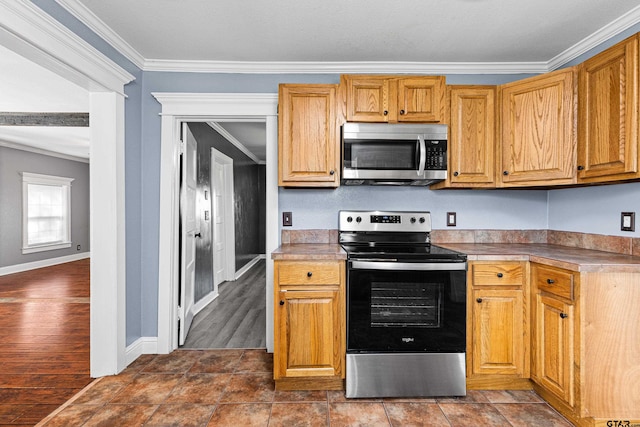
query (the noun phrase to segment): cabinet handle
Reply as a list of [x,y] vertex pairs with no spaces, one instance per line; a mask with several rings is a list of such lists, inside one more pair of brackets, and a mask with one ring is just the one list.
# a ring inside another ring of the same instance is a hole
[[507,176],[508,174],[509,176],[509,172],[505,170],[504,172],[503,170],[503,175]]
[[310,271],[308,272],[307,273],[307,277],[312,277],[312,272]]
[[383,111],[383,115],[386,115],[384,116],[388,115],[388,111],[386,110],[385,110]]
[[553,284],[556,282],[552,279],[547,279],[547,283],[549,284]]
[[497,277],[500,278],[504,277],[503,276],[503,273],[497,273]]
[[584,170],[584,166],[580,165],[576,168],[580,171]]
[[194,237],[199,238],[203,237],[202,236],[200,232],[195,234],[194,233]]
[[329,173],[330,175],[334,175],[335,173],[335,171],[334,170],[330,170]]
[[478,298],[475,300],[479,303],[482,303],[483,299],[482,301],[482,298]]
[[457,177],[459,175],[459,171],[458,173],[457,171],[453,173],[453,176]]
[[405,110],[401,109],[403,110],[400,110],[400,115],[404,115],[405,114]]
[[283,306],[285,304],[284,300],[280,300],[279,305]]
[[564,319],[568,317],[568,315],[566,313],[562,312],[561,311],[560,316],[563,320]]

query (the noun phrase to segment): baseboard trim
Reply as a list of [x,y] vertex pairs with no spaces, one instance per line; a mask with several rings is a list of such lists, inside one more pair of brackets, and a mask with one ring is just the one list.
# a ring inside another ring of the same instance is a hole
[[89,258],[91,254],[89,251],[81,253],[65,256],[26,263],[3,267],[0,268],[0,276],[32,270],[79,260]]
[[137,359],[139,357],[144,354],[157,354],[157,341],[158,341],[157,337],[141,337],[128,346],[127,346],[125,351],[126,355],[126,364],[127,366]]
[[211,292],[205,296],[193,305],[193,312],[194,316],[198,314],[201,311],[209,304],[215,300],[219,295],[219,293],[217,292]]
[[265,254],[261,254],[256,256],[256,257],[246,264],[240,269],[235,273],[235,279],[233,280],[237,280],[241,277],[257,263],[262,259],[266,259],[266,255]]

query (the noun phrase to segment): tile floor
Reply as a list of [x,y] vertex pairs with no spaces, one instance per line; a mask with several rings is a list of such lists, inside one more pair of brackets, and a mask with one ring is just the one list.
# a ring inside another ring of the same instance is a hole
[[263,350],[179,350],[167,355],[143,355],[119,375],[97,380],[39,424],[49,427],[58,426],[284,426],[518,426],[571,426],[571,424],[544,402],[532,391],[470,391],[465,398],[409,399],[346,399],[342,391],[309,391],[305,392],[275,391],[272,376],[272,356]]

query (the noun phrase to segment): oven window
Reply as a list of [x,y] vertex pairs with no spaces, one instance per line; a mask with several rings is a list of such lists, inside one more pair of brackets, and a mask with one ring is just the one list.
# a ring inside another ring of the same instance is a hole
[[442,285],[438,284],[428,285],[409,282],[376,282],[371,283],[371,311],[370,315],[371,327],[402,327],[435,328],[440,327],[440,320]]

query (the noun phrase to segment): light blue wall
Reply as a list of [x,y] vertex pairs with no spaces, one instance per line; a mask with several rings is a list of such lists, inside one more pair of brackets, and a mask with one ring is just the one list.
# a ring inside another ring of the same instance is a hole
[[[340,75],[266,75],[142,72],[52,0],[33,0],[37,5],[135,76],[137,80],[126,87],[126,197],[127,265],[127,345],[140,337],[157,335],[159,185],[160,175],[160,104],[152,97],[151,92],[216,92],[239,93],[277,93],[278,83],[338,83]],[[434,229],[445,228],[445,211],[458,212],[458,228],[538,229],[542,228],[563,229],[586,232],[615,234],[615,230],[603,226],[603,218],[597,212],[601,197],[606,198],[607,218],[617,211],[639,209],[628,207],[627,198],[640,199],[640,184],[547,191],[533,190],[518,190],[434,191],[422,188],[340,188],[336,190],[279,190],[280,209],[294,211],[294,228],[335,228],[338,209],[426,209],[432,211]],[[448,84],[499,84],[523,78],[528,75],[447,75]],[[640,30],[638,25],[619,37],[615,41]],[[576,207],[581,211],[580,220],[574,220]],[[578,61],[594,54],[595,50],[576,60]]]

